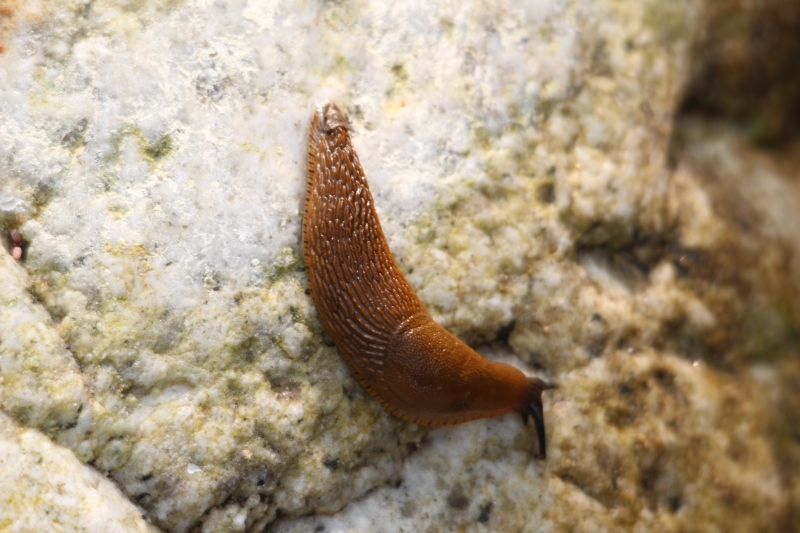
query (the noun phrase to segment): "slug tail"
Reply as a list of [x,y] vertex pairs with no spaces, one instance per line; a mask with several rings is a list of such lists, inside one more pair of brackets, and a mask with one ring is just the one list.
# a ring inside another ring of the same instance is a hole
[[334,103],[327,101],[319,105],[316,110],[315,125],[320,131],[320,133],[332,133],[337,127],[342,127],[348,131],[349,127],[348,121],[345,115],[338,106]]

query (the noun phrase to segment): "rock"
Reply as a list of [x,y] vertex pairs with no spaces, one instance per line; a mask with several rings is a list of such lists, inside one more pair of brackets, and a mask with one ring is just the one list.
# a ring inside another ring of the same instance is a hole
[[19,427],[7,415],[0,413],[0,470],[3,482],[0,486],[0,527],[5,531],[36,531],[61,529],[91,532],[124,531],[128,532],[155,533],[158,529],[149,524],[143,511],[128,500],[115,484],[93,469],[86,466],[70,451],[53,443],[49,438],[38,431]]
[[[0,91],[0,229],[19,229],[24,245],[23,262],[0,258],[0,407],[7,425],[54,449],[52,471],[80,471],[65,482],[72,494],[84,492],[83,478],[114,483],[130,501],[124,505],[165,531],[202,531],[413,530],[789,530],[798,515],[798,408],[798,180],[791,152],[761,153],[729,124],[675,118],[699,68],[695,56],[713,14],[705,2],[510,2],[476,6],[459,3],[331,3],[276,6],[253,2],[192,5],[168,0],[136,3],[74,0],[3,7]],[[535,460],[535,437],[515,416],[428,431],[391,417],[359,387],[322,327],[306,288],[301,238],[307,128],[314,105],[330,97],[346,110],[384,229],[399,265],[437,320],[486,354],[550,379],[559,387],[544,394],[549,458]],[[31,466],[30,502],[50,501],[77,528],[91,529],[93,517],[72,512],[72,501],[57,500],[42,468]],[[27,452],[15,443],[5,457],[24,466]],[[7,507],[0,520],[20,521],[20,511]],[[46,529],[48,518],[40,512],[31,529]],[[0,486],[22,474],[0,470]],[[98,508],[118,505],[109,491]],[[117,530],[146,527],[140,520]]]
[[796,37],[800,28],[800,3],[795,1],[773,0],[762,2],[732,0],[706,3],[705,30],[695,41],[690,81],[684,106],[694,112],[733,118],[745,127],[755,142],[767,146],[779,144],[787,137],[797,136],[800,131],[800,84],[796,72],[796,59],[800,53],[800,41]]

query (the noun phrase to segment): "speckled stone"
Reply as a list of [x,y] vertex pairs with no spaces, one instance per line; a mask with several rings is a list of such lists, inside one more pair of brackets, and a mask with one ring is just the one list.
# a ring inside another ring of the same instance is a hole
[[[460,2],[226,2],[31,0],[1,4],[0,120],[0,229],[19,228],[25,240],[23,261],[0,257],[0,407],[7,425],[52,448],[53,472],[81,472],[63,482],[77,495],[88,478],[115,485],[130,501],[119,516],[144,515],[163,531],[306,531],[323,526],[325,531],[781,531],[800,513],[800,455],[791,412],[799,412],[797,352],[800,227],[796,160],[785,154],[761,154],[729,129],[674,119],[688,80],[691,44],[702,29],[704,2],[520,1],[476,5]],[[535,460],[535,436],[514,416],[429,431],[393,418],[361,390],[324,331],[306,289],[301,238],[307,128],[313,107],[330,97],[346,110],[383,226],[401,268],[437,320],[486,354],[558,383],[545,397],[549,458]],[[34,476],[27,498],[2,507],[0,522],[28,516],[29,502],[51,501],[69,529],[91,529],[92,516],[71,511],[71,500],[56,500],[40,466],[0,474],[0,486],[20,475]],[[3,460],[26,464],[24,446],[14,444]],[[106,491],[97,509],[115,505],[120,493]],[[41,514],[25,527],[45,530],[49,519]],[[117,530],[138,532],[140,518]]]
[[58,445],[37,430],[21,428],[6,415],[0,412],[0,471],[2,475],[0,486],[0,530],[7,532],[50,531],[78,531],[102,533],[110,531],[119,531],[143,533],[157,533],[158,529],[147,522],[145,513],[128,499],[114,483],[93,469],[87,467],[70,451]]

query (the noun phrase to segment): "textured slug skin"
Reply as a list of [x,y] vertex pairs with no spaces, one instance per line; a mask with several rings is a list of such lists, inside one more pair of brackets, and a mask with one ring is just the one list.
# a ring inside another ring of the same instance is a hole
[[525,421],[531,416],[536,424],[541,456],[545,456],[545,445],[541,393],[547,386],[540,380],[528,377],[512,366],[487,360],[434,321],[395,263],[381,228],[364,173],[349,136],[346,117],[334,103],[324,103],[315,111],[310,129],[308,151],[308,177],[303,228],[304,252],[311,293],[321,318],[347,363],[363,387],[392,413],[405,420],[431,426],[454,424],[518,411]]

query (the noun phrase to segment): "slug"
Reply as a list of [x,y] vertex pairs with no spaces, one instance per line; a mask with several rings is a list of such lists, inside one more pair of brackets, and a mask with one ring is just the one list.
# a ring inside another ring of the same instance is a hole
[[308,149],[308,176],[303,225],[304,257],[310,291],[322,321],[352,372],[364,389],[390,412],[404,420],[426,426],[448,425],[497,416],[514,411],[520,413],[525,424],[531,417],[535,424],[541,459],[546,456],[545,432],[541,394],[549,385],[537,378],[529,378],[513,366],[487,360],[434,321],[396,264],[383,233],[365,175],[349,136],[347,118],[335,104],[327,102],[316,108],[310,127]]

